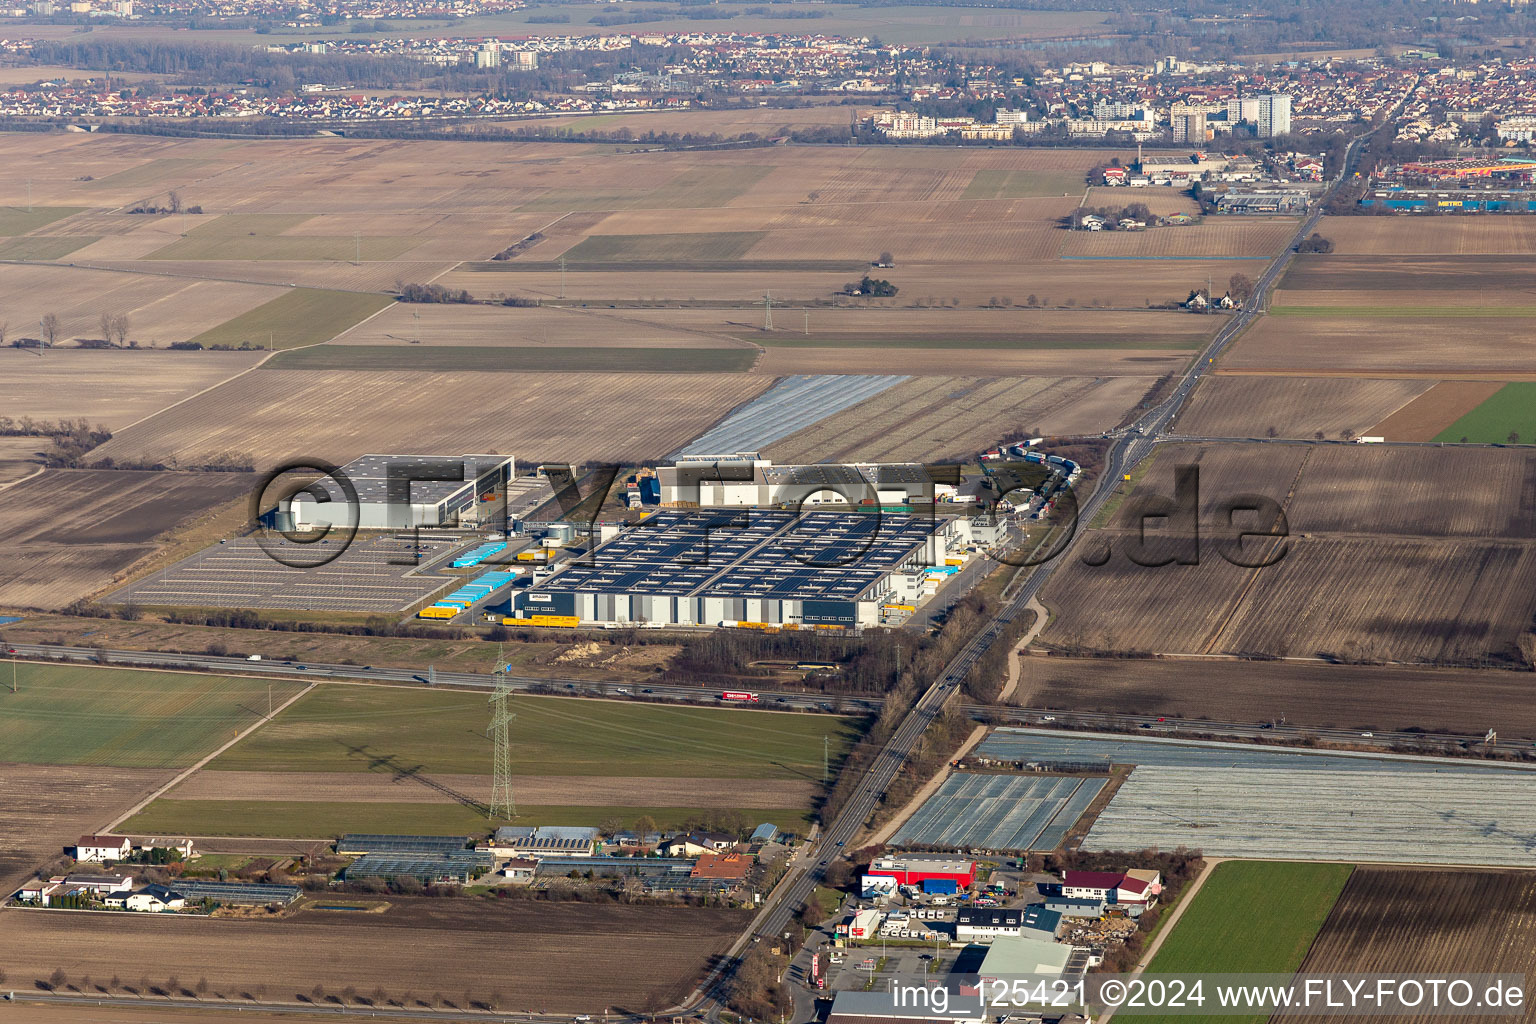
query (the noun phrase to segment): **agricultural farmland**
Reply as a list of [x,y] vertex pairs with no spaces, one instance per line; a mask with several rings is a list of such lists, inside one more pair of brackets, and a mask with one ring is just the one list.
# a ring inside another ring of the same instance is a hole
[[1105,851],[1190,846],[1216,857],[1337,862],[1460,864],[1530,867],[1533,859],[1525,837],[1536,822],[1536,775],[1519,766],[1462,759],[1395,757],[1387,754],[1333,753],[1230,742],[1201,742],[1161,737],[1071,733],[1026,729],[997,729],[977,750],[978,755],[1015,761],[1056,760],[1136,766],[1097,817],[1081,848]]
[[1204,259],[1211,257],[1243,258],[1274,257],[1296,231],[1296,220],[1291,218],[1212,218],[1193,224],[1162,227],[1130,232],[1106,232],[1064,231],[1060,254],[1063,259]]
[[[1454,468],[1437,449],[1362,452],[1274,445],[1167,448],[1139,486],[1144,492],[1172,493],[1172,466],[1189,460],[1199,465],[1206,546],[1198,565],[1137,566],[1124,555],[1135,523],[1123,521],[1085,537],[1085,558],[1110,546],[1121,551],[1099,567],[1073,560],[1053,579],[1041,597],[1055,615],[1043,638],[1070,647],[1198,654],[1254,654],[1456,665],[1525,663],[1517,646],[1536,612],[1536,548],[1519,513],[1533,480],[1525,453],[1493,453]],[[1281,503],[1290,519],[1290,537],[1277,563],[1254,570],[1233,565],[1211,546],[1215,502],[1253,492]],[[1163,536],[1152,541],[1153,555],[1190,555]],[[1456,503],[1436,499],[1457,476],[1466,483]],[[1476,477],[1478,468],[1496,467],[1493,477]]]
[[1536,382],[1518,382],[1505,385],[1472,410],[1445,428],[1434,440],[1445,442],[1512,443],[1536,441]]
[[[1536,875],[1528,872],[1357,867],[1300,967],[1307,973],[1448,974],[1457,972],[1514,974],[1529,977],[1536,968]],[[1425,1020],[1422,1015],[1374,1016],[1383,1021]]]
[[1493,255],[1506,257],[1536,253],[1536,222],[1524,217],[1324,217],[1317,231],[1334,242],[1334,253],[1339,255],[1392,256],[1420,255]]
[[1298,968],[1350,878],[1353,869],[1347,864],[1319,864],[1254,861],[1230,861],[1216,864],[1147,969],[1150,973],[1175,974],[1222,973],[1290,973]]
[[[499,299],[508,295],[552,301],[563,294],[571,302],[651,303],[671,299],[691,302],[748,304],[760,301],[766,290],[788,306],[823,304],[866,270],[864,261],[851,259],[820,269],[784,262],[744,260],[734,272],[731,264],[715,264],[699,270],[683,265],[640,269],[618,265],[590,269],[571,263],[562,279],[558,263],[510,261],[466,263],[434,280],[447,288],[467,290],[478,298]],[[965,308],[1000,303],[1023,308],[1033,294],[1042,307],[1148,307],[1182,300],[1209,278],[1222,283],[1238,272],[1254,278],[1262,271],[1263,260],[1202,260],[1196,265],[1187,261],[1097,260],[1090,275],[1073,262],[1056,260],[967,263],[916,260],[900,255],[896,267],[882,273],[900,287],[901,304],[929,297],[959,301],[950,314],[963,316]]]
[[[262,467],[292,458],[321,457],[340,464],[367,452],[396,450],[469,451],[487,446],[487,438],[504,439],[493,445],[525,458],[620,461],[653,458],[688,441],[724,413],[768,387],[772,378],[746,374],[612,374],[546,375],[535,392],[525,391],[526,376],[493,372],[459,371],[436,374],[426,387],[415,371],[262,371],[244,375],[120,433],[92,453],[97,458],[199,461],[234,452],[251,452]],[[571,417],[571,409],[601,411]]]
[[1192,436],[1312,438],[1318,434],[1330,438],[1372,431],[1367,430],[1432,388],[1433,381],[1215,374],[1206,376],[1175,424],[1178,432]]
[[[252,483],[243,474],[104,470],[48,470],[0,491],[0,545],[8,555],[0,567],[0,601],[12,606],[57,609],[111,586],[130,565],[158,550],[157,538],[174,527],[244,495]],[[70,495],[68,507],[59,506],[60,494]]]
[[1040,708],[1257,724],[1283,718],[1288,725],[1305,728],[1399,731],[1416,729],[1478,737],[1496,720],[1500,735],[1514,742],[1536,742],[1536,710],[1527,699],[1530,686],[1527,674],[1499,669],[1442,669],[1401,666],[1341,665],[1320,660],[1252,661],[1169,659],[1092,659],[1036,656],[1020,659],[1021,680],[1015,701],[1021,705]]
[[269,688],[274,702],[279,704],[303,688],[295,681],[122,669],[27,664],[20,666],[18,692],[1,691],[0,744],[8,760],[34,764],[166,769],[186,766],[258,721],[266,713]]
[[[433,832],[473,831],[484,823],[492,745],[484,730],[487,708],[483,694],[323,684],[124,825],[131,830],[215,835],[332,836],[344,831]],[[593,825],[610,818],[628,821],[647,814],[664,827],[679,827],[704,815],[730,814],[800,829],[815,799],[825,736],[835,764],[857,734],[855,723],[845,718],[530,696],[518,697],[512,731],[520,822]]]
[[990,850],[1054,850],[1062,844],[1067,833],[1105,787],[1107,778],[1041,777],[962,773],[952,774],[891,837],[892,846],[916,845],[967,849],[973,847]]
[[1492,381],[1441,381],[1369,430],[1370,435],[1381,436],[1390,441],[1430,441],[1440,434],[1442,430],[1476,408],[1502,388],[1503,383]]
[[[254,366],[263,356],[253,352],[148,352],[59,350],[42,357],[18,349],[0,349],[0,406],[6,416],[48,421],[84,419],[116,431]],[[32,439],[34,446],[47,443],[41,439]]]
[[[605,1005],[657,1009],[680,1000],[704,971],[710,956],[726,946],[747,922],[743,910],[391,897],[389,910],[379,915],[303,911],[279,918],[234,921],[193,917],[158,921],[153,915],[120,915],[109,934],[89,915],[2,911],[8,941],[7,973],[18,987],[46,979],[62,963],[73,978],[122,976],[134,987],[143,979],[162,988],[172,976],[190,985],[205,977],[210,991],[230,1000],[244,998],[310,1002],[351,989],[366,995],[382,987],[385,997],[408,1005],[469,1008],[472,1003],[558,1012],[600,1012]],[[487,947],[519,965],[515,982],[488,975],[483,962]],[[569,984],[571,961],[604,962],[604,969],[576,985]],[[608,958],[616,934],[647,955]]]
[[[82,834],[95,832],[140,798],[171,779],[173,772],[165,769],[63,766],[57,764],[37,765],[10,763],[10,753],[0,775],[0,832],[7,840],[0,848],[0,889],[9,894],[39,864],[51,860]],[[7,708],[13,694],[0,694],[0,708]]]
[[[734,778],[801,780],[812,770],[820,777],[823,736],[831,737],[835,756],[855,735],[852,721],[833,717],[526,696],[518,698],[513,728],[513,772],[525,775]],[[485,730],[486,710],[484,694],[424,692],[412,689],[336,685],[317,688],[266,726],[212,762],[209,771],[371,772],[370,757],[391,757],[429,773],[482,774],[489,765],[491,744]]]
[[0,303],[10,324],[9,340],[39,335],[39,320],[52,312],[59,320],[59,332],[54,344],[65,347],[78,339],[102,339],[100,316],[104,313],[129,317],[127,340],[136,341],[141,348],[162,347],[192,338],[222,322],[284,294],[273,286],[225,281],[202,281],[51,265],[9,265],[0,286]]
[[[784,464],[823,461],[918,461],[972,456],[1008,430],[1026,428],[1044,434],[1095,433],[1112,428],[1154,383],[1149,378],[1016,378],[916,377],[822,420],[767,447],[766,456]],[[899,420],[903,429],[892,432],[891,424]]]
[[[1371,317],[1346,308],[1325,316],[1266,316],[1246,332],[1222,359],[1222,368],[1305,374],[1312,371],[1382,377],[1483,377],[1536,373],[1536,343],[1520,318],[1472,315],[1454,316]],[[1443,344],[1447,335],[1456,337],[1454,349]]]

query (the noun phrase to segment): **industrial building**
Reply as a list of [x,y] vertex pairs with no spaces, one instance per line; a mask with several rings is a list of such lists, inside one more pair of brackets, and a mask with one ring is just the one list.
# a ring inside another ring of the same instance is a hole
[[953,881],[959,888],[968,888],[973,884],[975,877],[975,863],[969,860],[922,857],[879,858],[870,865],[867,874],[874,876],[884,875],[894,877],[900,885],[921,885],[926,879],[945,879]]
[[921,463],[778,465],[749,453],[680,457],[674,465],[656,468],[662,506],[753,507],[840,505],[911,506],[954,497],[959,470],[951,480],[937,481],[931,468]]
[[1262,215],[1304,213],[1310,200],[1309,194],[1303,191],[1277,190],[1261,191],[1230,191],[1217,196],[1216,203],[1218,212],[1232,214],[1255,214]]
[[351,495],[334,479],[322,477],[278,506],[275,519],[281,529],[287,526],[285,513],[291,514],[291,529],[302,531],[332,526],[376,531],[417,527],[432,528],[479,521],[478,506],[483,495],[504,493],[507,482],[515,473],[514,458],[495,455],[465,455],[457,457],[371,454],[360,457],[337,471],[355,488],[357,507],[355,513],[350,506]]
[[1033,904],[1020,909],[975,907],[962,907],[957,914],[955,939],[964,942],[991,942],[1000,937],[1025,935],[1049,939],[1053,938],[1063,915],[1038,904]]
[[599,834],[596,828],[577,826],[505,826],[497,829],[489,849],[498,856],[527,857],[539,859],[546,857],[591,857]]
[[701,625],[738,624],[853,629],[879,625],[883,604],[910,602],[923,596],[926,568],[942,565],[968,532],[956,520],[903,513],[754,511],[666,510],[658,512],[543,581],[513,595],[510,612],[518,618],[548,617],[563,623]]
[[984,982],[1007,981],[1026,975],[1060,976],[1067,973],[1073,959],[1074,947],[1033,935],[999,936],[991,943],[978,971],[978,975]]
[[827,1024],[984,1024],[994,1019],[984,1004],[973,995],[968,998],[955,997],[945,1000],[898,999],[897,994],[883,987],[868,992],[846,989],[835,992]]

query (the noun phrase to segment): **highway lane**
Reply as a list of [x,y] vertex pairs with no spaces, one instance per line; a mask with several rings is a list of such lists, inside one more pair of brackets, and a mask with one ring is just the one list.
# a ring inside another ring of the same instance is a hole
[[[1424,742],[1458,746],[1481,737],[1445,733],[1382,731],[1368,738],[1353,730],[1316,728],[1290,723],[1216,721],[971,703],[960,705],[965,715],[978,721],[1066,728],[1136,729],[1144,725],[1164,733],[1207,734],[1228,738],[1315,740],[1389,748],[1395,745]],[[49,661],[96,665],[100,654],[105,653],[108,665],[342,682],[355,681],[426,688],[424,672],[406,669],[303,662],[267,661],[251,662],[241,657],[18,644],[5,648],[28,661]],[[642,687],[634,683],[583,679],[508,675],[507,682],[516,691],[536,690],[559,696],[687,703],[702,706],[856,714],[878,714],[886,700],[878,696],[854,697],[792,691],[758,691],[758,704],[740,705],[720,700],[718,687],[659,683]],[[494,674],[436,672],[437,686],[489,690],[496,684]]]

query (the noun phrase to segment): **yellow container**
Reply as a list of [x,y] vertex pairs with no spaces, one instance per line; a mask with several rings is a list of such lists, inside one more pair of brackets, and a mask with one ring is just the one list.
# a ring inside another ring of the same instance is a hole
[[[549,615],[532,615],[526,621],[529,625],[564,628],[573,628],[577,626],[580,620],[577,616]],[[510,622],[516,622],[520,620],[506,620]]]

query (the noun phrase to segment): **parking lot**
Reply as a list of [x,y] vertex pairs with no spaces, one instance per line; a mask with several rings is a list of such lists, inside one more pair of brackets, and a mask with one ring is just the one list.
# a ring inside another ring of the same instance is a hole
[[[301,563],[318,561],[322,548],[275,538],[264,548],[255,537],[237,538],[215,544],[165,569],[117,591],[104,600],[109,604],[250,609],[283,609],[399,613],[463,576],[437,573],[434,566],[478,536],[460,531],[422,531],[419,540],[409,533],[359,534],[340,555],[323,565],[304,568]],[[299,567],[287,565],[284,561],[301,562]],[[318,543],[340,545],[338,539]]]

